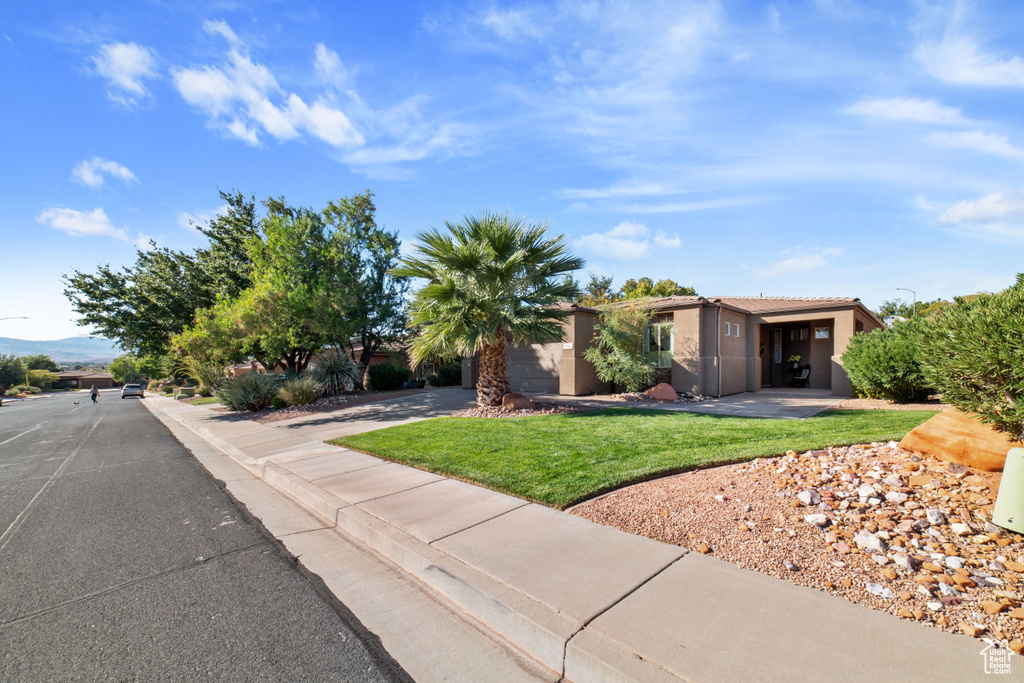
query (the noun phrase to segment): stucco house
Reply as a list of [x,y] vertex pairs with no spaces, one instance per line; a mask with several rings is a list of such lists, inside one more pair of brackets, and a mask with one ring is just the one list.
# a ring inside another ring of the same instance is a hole
[[[841,357],[853,335],[883,327],[883,323],[856,298],[709,297],[695,296],[677,296],[646,300],[640,304],[655,311],[655,317],[645,336],[647,349],[658,356],[658,380],[670,383],[677,391],[716,396],[794,385],[828,391],[835,396],[848,396],[852,393],[849,379],[841,364]],[[508,347],[509,370],[513,391],[557,393],[565,396],[610,392],[611,384],[598,380],[593,366],[582,357],[593,342],[599,309],[566,303],[560,307],[569,311],[562,342]],[[477,376],[477,357],[463,359],[463,388],[474,388]],[[810,366],[805,380],[794,382],[793,356],[800,356],[799,366]]]

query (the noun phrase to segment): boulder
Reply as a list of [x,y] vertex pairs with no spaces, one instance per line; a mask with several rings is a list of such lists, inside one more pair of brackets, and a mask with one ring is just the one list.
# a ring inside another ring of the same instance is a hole
[[502,398],[502,408],[509,410],[532,410],[534,406],[533,402],[524,395],[520,393],[507,393]]
[[679,396],[675,389],[670,385],[666,383],[660,383],[644,392],[645,395],[653,399],[661,401],[673,401],[678,400]]
[[1008,435],[996,431],[976,415],[952,409],[937,414],[907,434],[898,445],[903,449],[931,456],[946,461],[958,463],[985,471],[1002,471],[1008,450],[1019,445],[1012,441]]

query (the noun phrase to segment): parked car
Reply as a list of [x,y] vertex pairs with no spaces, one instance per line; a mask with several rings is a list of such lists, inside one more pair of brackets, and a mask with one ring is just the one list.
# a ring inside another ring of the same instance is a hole
[[138,384],[126,384],[122,387],[121,394],[121,398],[123,399],[129,396],[136,396],[140,398],[144,398],[144,390],[142,386]]

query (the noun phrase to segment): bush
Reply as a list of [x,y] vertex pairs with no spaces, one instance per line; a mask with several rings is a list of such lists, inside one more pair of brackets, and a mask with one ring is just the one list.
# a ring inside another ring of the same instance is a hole
[[427,380],[433,387],[453,386],[461,384],[462,378],[462,367],[460,363],[453,363],[440,366],[437,372],[428,376]]
[[413,373],[406,367],[391,363],[371,364],[366,371],[369,378],[367,389],[375,391],[387,391],[401,389],[410,378]]
[[197,393],[201,396],[211,396],[224,376],[223,364],[213,361],[206,361],[187,356],[182,358],[179,372],[198,384]]
[[271,407],[275,410],[279,410],[288,406],[288,402],[280,397],[275,395],[271,400]]
[[999,294],[979,296],[970,301],[958,298],[954,305],[946,307],[932,322],[932,332],[922,342],[922,366],[928,379],[942,395],[944,400],[965,411],[978,414],[982,420],[1019,441],[1024,441],[1024,274],[1018,274],[1016,284]]
[[598,378],[605,382],[612,382],[628,392],[637,391],[652,381],[656,372],[656,364],[645,355],[645,333],[653,318],[651,311],[635,305],[622,307],[604,307],[601,313],[593,346],[585,351],[584,358],[594,365]]
[[352,389],[362,378],[363,370],[361,366],[350,358],[340,353],[334,353],[321,358],[317,368],[313,372],[313,377],[323,385],[323,394],[329,396],[336,395]]
[[856,391],[868,397],[886,399],[900,404],[926,400],[933,390],[923,371],[920,361],[920,346],[922,337],[927,333],[927,323],[914,319],[894,324],[891,328],[855,334],[842,357],[842,364]]
[[272,400],[284,379],[283,375],[250,373],[224,380],[218,390],[217,397],[220,402],[234,410],[245,410],[256,411],[271,405]]
[[287,404],[292,406],[309,404],[323,396],[323,385],[310,374],[306,373],[292,377],[284,381],[278,389],[277,396]]
[[19,396],[21,395],[21,391],[19,389],[15,388],[10,388],[4,393],[8,396],[14,397]]

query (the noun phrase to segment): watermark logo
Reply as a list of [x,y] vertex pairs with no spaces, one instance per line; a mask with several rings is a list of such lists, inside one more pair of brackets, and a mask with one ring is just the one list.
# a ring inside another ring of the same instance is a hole
[[1011,674],[1011,657],[1016,654],[1007,646],[1007,641],[992,640],[984,639],[988,644],[980,653],[984,661],[984,670],[986,674]]

